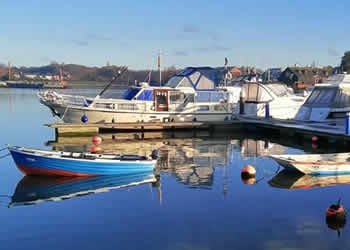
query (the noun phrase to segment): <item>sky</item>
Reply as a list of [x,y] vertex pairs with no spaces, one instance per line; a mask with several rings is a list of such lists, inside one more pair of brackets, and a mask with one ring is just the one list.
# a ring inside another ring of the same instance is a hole
[[155,69],[157,65],[157,54],[161,53],[161,67],[174,66],[180,68],[188,66],[223,66],[225,56],[229,61],[229,65],[245,65],[254,66],[264,69],[271,67],[285,67],[289,65],[309,65],[313,63],[320,65],[338,65],[344,52],[350,49],[349,15],[350,5],[348,0],[327,1],[323,0],[263,0],[237,1],[233,0],[209,1],[203,0],[151,1],[87,0],[53,1],[25,0],[19,1],[1,0],[0,44],[0,63],[10,62],[17,66],[35,66],[46,65],[53,61],[67,64],[72,63],[90,66],[102,66],[108,63],[115,65],[126,65],[132,69]]

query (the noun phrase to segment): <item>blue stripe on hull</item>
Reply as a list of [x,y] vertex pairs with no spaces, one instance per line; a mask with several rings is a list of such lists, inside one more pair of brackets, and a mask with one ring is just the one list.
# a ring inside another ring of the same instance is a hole
[[126,174],[149,171],[153,170],[155,164],[151,161],[130,162],[126,162],[122,161],[113,163],[106,163],[98,162],[93,160],[89,161],[84,161],[65,159],[61,159],[45,157],[34,155],[30,155],[24,154],[20,152],[15,151],[11,151],[12,156],[16,164],[23,165],[27,167],[40,168],[50,170],[59,170],[77,173],[95,175],[111,175]]

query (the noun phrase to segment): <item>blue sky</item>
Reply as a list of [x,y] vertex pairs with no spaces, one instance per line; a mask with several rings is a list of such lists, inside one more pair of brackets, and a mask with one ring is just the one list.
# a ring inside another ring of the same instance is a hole
[[133,69],[143,69],[156,68],[156,58],[160,48],[162,52],[162,66],[168,67],[173,65],[177,67],[194,66],[221,66],[224,62],[224,57],[228,57],[230,65],[250,65],[262,68],[292,65],[296,63],[303,65],[315,62],[321,65],[338,65],[345,50],[350,50],[349,14],[350,8],[348,0],[327,1],[305,0],[294,0],[264,1],[260,0],[240,1],[229,0],[213,1],[182,0],[172,1],[131,1],[88,0],[54,1],[25,0],[21,1],[3,0],[1,4],[0,62],[6,63],[9,61],[18,66],[45,65],[54,60],[59,62],[101,66],[106,64],[127,65]]

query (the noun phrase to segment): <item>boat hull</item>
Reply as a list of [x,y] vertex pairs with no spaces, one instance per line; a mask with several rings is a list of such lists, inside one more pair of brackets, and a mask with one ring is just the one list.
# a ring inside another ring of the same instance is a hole
[[116,123],[145,122],[156,122],[173,121],[178,122],[205,121],[222,121],[231,119],[233,109],[230,109],[226,112],[196,112],[195,109],[191,109],[181,112],[172,112],[168,111],[160,112],[141,111],[137,112],[133,111],[124,111],[126,112],[108,109],[96,109],[87,107],[73,106],[62,104],[55,104],[47,102],[41,100],[41,103],[47,106],[54,114],[62,119],[66,123],[82,123],[81,119],[85,114],[88,119],[87,123],[110,123],[114,121]]
[[156,161],[154,160],[141,160],[131,161],[125,160],[116,161],[77,159],[54,157],[44,156],[27,153],[16,149],[9,149],[12,156],[18,168],[23,174],[28,175],[64,176],[82,176],[86,177],[104,175],[120,175],[144,172],[149,172],[153,171]]

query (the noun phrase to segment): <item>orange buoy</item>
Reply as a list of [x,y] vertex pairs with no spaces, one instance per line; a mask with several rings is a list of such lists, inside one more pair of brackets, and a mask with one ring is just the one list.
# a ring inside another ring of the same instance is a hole
[[95,145],[91,147],[90,152],[93,153],[98,153],[102,151],[102,150],[99,146]]
[[102,140],[102,138],[98,136],[93,136],[92,139],[92,143],[96,145],[97,145],[101,144]]
[[256,173],[256,171],[254,167],[250,165],[246,165],[241,171],[241,175],[242,179],[247,179],[253,177],[255,177]]

